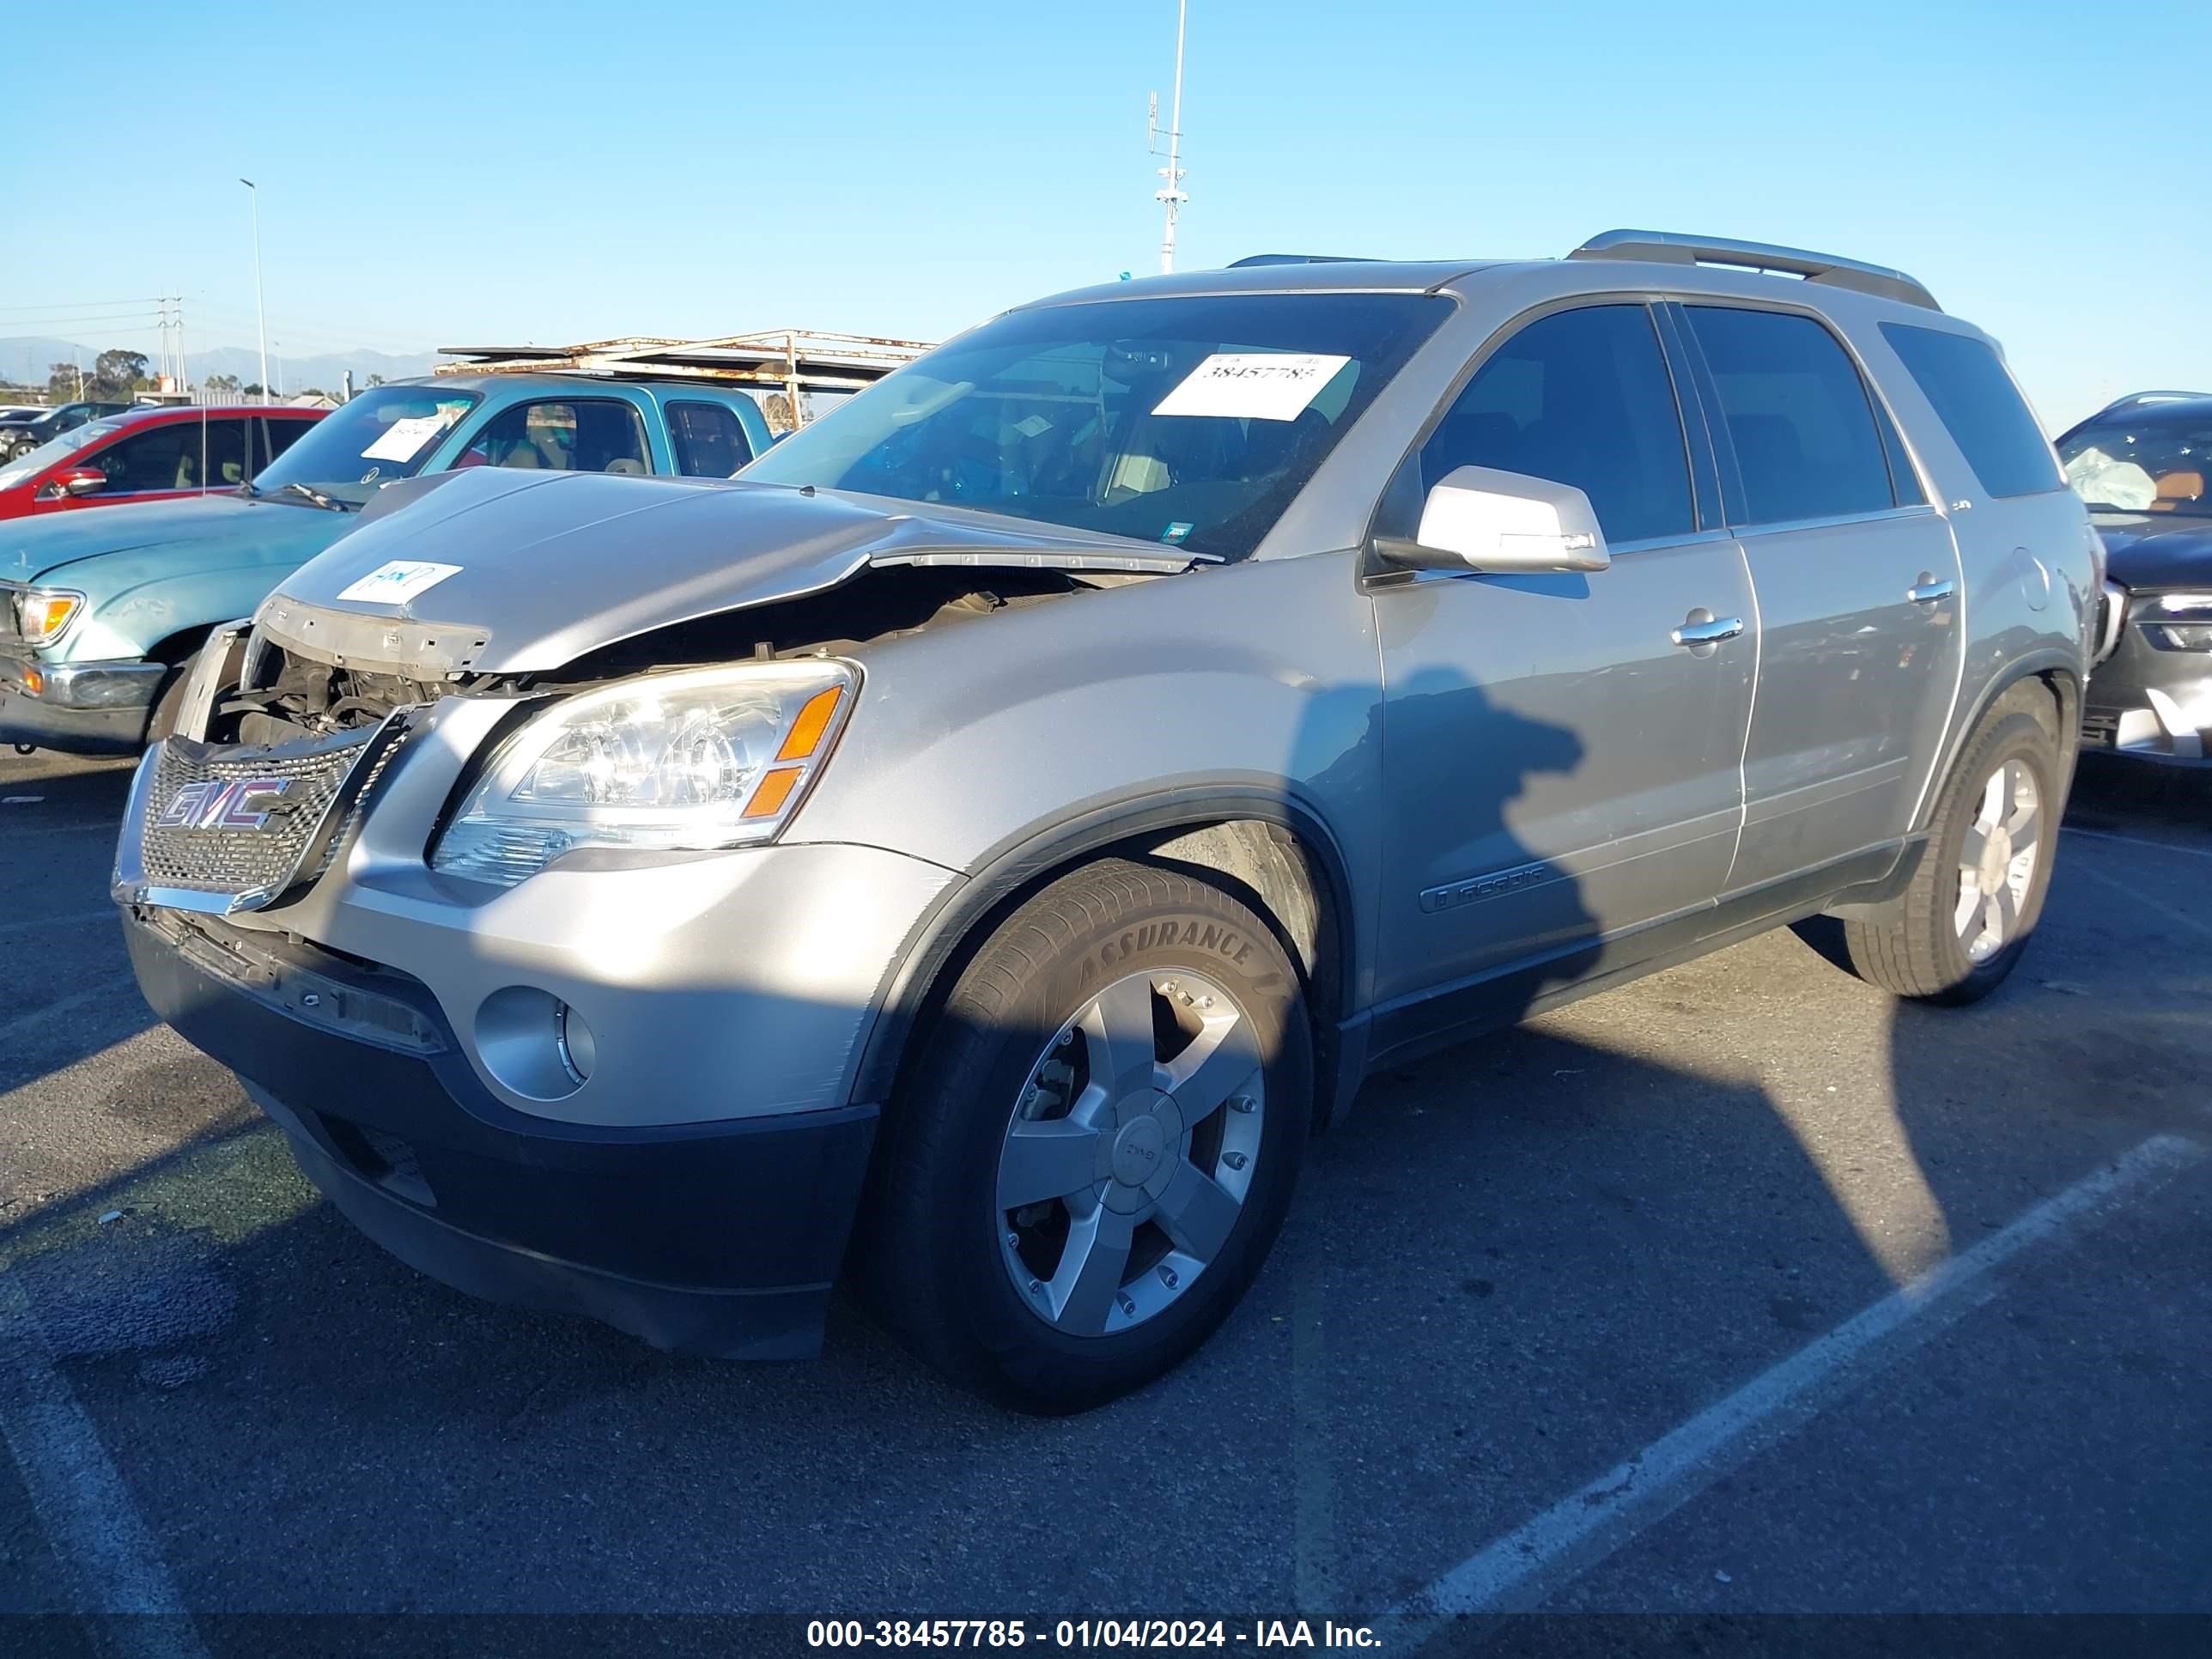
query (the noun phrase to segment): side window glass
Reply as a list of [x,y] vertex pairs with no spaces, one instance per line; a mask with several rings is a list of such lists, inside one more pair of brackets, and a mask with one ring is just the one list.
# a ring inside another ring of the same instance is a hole
[[1586,492],[1610,544],[1688,534],[1695,528],[1687,453],[1672,384],[1652,319],[1643,306],[1620,304],[1559,313],[1528,325],[1493,352],[1463,390],[1420,452],[1420,479],[1424,493],[1462,465],[1486,466],[1575,485]]
[[[188,468],[198,472],[198,487],[214,489],[234,489],[246,480],[246,418],[233,417],[207,419],[203,425],[185,425],[181,428],[185,436]],[[198,452],[204,444],[204,456]]]
[[276,458],[281,456],[313,425],[313,422],[292,419],[264,418],[257,423],[263,435],[256,472]]
[[1716,386],[1726,434],[1733,446],[1746,499],[1746,522],[1769,523],[1849,515],[1887,509],[1894,504],[1890,465],[1869,397],[1855,365],[1827,329],[1812,317],[1694,304],[1684,308]]
[[104,494],[118,494],[199,488],[199,447],[198,426],[175,422],[115,441],[99,452],[86,464],[98,468],[108,478]]
[[520,404],[500,413],[486,424],[455,465],[459,467],[489,465],[529,470],[585,471],[643,475],[651,472],[642,421],[634,406],[623,401],[577,399]]
[[2063,483],[2051,448],[1997,355],[1986,343],[1966,336],[1903,324],[1883,323],[1881,331],[1936,411],[1984,489],[1992,497],[2015,496],[2056,489]]
[[723,405],[694,402],[675,402],[665,406],[678,472],[685,476],[727,477],[752,459],[750,447],[736,413]]
[[1897,428],[1878,398],[1872,403],[1891,477],[1893,500],[1898,506],[1924,505],[1926,496]]

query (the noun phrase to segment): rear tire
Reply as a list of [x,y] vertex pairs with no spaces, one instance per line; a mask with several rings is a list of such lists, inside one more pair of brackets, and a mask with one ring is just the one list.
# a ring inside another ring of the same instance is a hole
[[1107,860],[1075,872],[1040,891],[997,927],[961,972],[884,1121],[856,1265],[860,1281],[883,1322],[920,1354],[958,1382],[1018,1410],[1058,1414],[1095,1407],[1155,1379],[1195,1350],[1237,1304],[1264,1261],[1287,1209],[1313,1114],[1311,1042],[1297,973],[1265,921],[1229,895],[1182,873]]
[[2064,775],[2056,736],[2035,707],[2022,696],[2000,701],[1959,757],[1938,801],[1922,861],[1906,890],[1871,918],[1846,920],[1842,934],[1850,966],[1858,977],[1902,997],[1948,1005],[1971,1004],[1992,992],[2010,973],[2027,948],[2048,888],[2064,796]]

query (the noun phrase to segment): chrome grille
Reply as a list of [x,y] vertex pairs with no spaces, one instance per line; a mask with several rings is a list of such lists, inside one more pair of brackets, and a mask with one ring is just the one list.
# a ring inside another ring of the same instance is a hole
[[136,785],[118,858],[118,897],[219,912],[256,908],[319,877],[367,804],[370,789],[401,748],[408,725],[403,714],[380,725],[325,741],[264,747],[218,745],[172,737],[150,751]]

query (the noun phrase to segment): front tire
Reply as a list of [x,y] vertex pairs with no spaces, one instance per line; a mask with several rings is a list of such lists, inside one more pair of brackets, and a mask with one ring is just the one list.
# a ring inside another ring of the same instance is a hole
[[1177,872],[1107,860],[1054,882],[1006,918],[963,969],[884,1122],[859,1270],[880,1316],[903,1340],[956,1381],[1018,1409],[1051,1414],[1087,1409],[1151,1382],[1194,1351],[1236,1305],[1264,1261],[1288,1206],[1313,1111],[1310,1037],[1297,973],[1265,921],[1226,893]]
[[2064,776],[2055,733],[2025,696],[1999,702],[1960,757],[1937,804],[1923,860],[1905,892],[1870,919],[1847,921],[1843,935],[1851,969],[1861,978],[1903,997],[1954,1006],[1978,1001],[2002,984],[2025,953],[2047,892],[2064,794]]

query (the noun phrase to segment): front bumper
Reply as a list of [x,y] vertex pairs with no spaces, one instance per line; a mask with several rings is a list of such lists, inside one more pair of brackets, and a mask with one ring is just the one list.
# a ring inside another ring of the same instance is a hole
[[437,1279],[489,1299],[593,1316],[664,1348],[728,1358],[805,1358],[818,1350],[825,1308],[856,1207],[878,1112],[872,1105],[650,1128],[556,1123],[513,1110],[483,1087],[433,994],[415,979],[220,922],[126,910],[123,926],[141,988],[157,1015],[246,1080],[252,1097],[284,1131],[304,1174],[359,1228],[399,1258]]
[[2212,652],[2158,649],[2132,617],[2118,627],[2112,653],[2094,669],[2085,697],[2082,751],[2169,764],[2201,765],[2212,760]]
[[[905,943],[958,878],[924,861],[872,847],[800,842],[637,861],[574,853],[511,889],[440,875],[424,862],[463,769],[507,706],[496,699],[451,699],[415,724],[321,874],[297,897],[231,916],[234,927],[259,938],[300,937],[331,951],[388,968],[428,989],[481,1089],[505,1107],[535,1120],[623,1127],[781,1116],[840,1107],[854,1097],[862,1053]],[[596,1059],[580,1084],[565,1076],[556,1048],[555,1005],[580,1018],[592,1032]],[[131,869],[126,834],[118,874],[123,902],[165,902],[156,880]],[[143,763],[125,813],[143,823],[167,744],[155,744]]]
[[162,664],[136,660],[46,663],[15,655],[0,655],[0,741],[80,754],[135,753],[143,744],[151,708],[170,669]]

